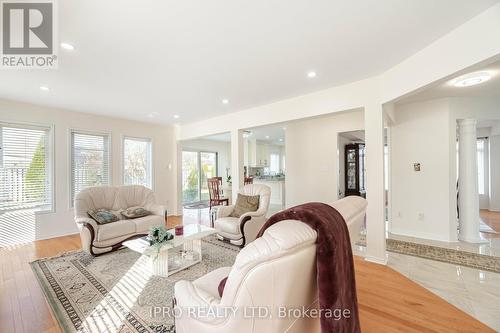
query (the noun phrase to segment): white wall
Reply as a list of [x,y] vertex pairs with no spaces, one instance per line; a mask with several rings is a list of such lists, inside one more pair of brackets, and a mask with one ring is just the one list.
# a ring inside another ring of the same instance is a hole
[[122,183],[122,140],[123,136],[152,138],[154,182],[154,189],[160,203],[166,205],[169,212],[174,213],[173,209],[177,200],[175,190],[177,186],[175,174],[176,156],[174,148],[175,140],[175,132],[173,127],[100,116],[16,102],[0,100],[0,121],[34,123],[54,126],[54,172],[55,176],[54,185],[55,195],[54,212],[25,216],[20,220],[4,215],[0,217],[0,227],[3,233],[8,232],[8,224],[15,223],[11,228],[30,229],[31,236],[26,241],[37,239],[43,239],[78,232],[73,219],[73,210],[70,206],[69,161],[69,129],[91,130],[111,133],[111,175],[112,185],[118,185]]
[[[455,127],[450,124],[450,105],[448,100],[442,99],[424,102],[409,104],[396,107],[396,122],[392,125],[390,133],[392,149],[391,153],[392,193],[392,233],[424,238],[451,241],[456,238],[452,231],[456,226],[456,215],[450,205],[450,197],[455,195],[455,172],[451,173],[452,164],[450,160],[451,132],[455,133]],[[413,163],[421,163],[421,172],[414,172]]]
[[360,130],[364,129],[364,111],[353,111],[299,121],[288,124],[285,136],[286,148],[286,207],[312,201],[331,202],[338,198],[338,175],[337,142],[339,133],[349,131]]
[[[490,181],[489,176],[490,171],[489,168],[490,163],[489,158],[489,145],[486,145],[484,154],[485,162],[485,194],[479,194],[479,205],[480,209],[489,209],[490,193],[489,185]],[[477,128],[477,138],[491,137],[491,128]]]
[[490,191],[489,210],[494,211],[500,211],[500,135],[495,135],[490,137],[490,184],[491,182]]

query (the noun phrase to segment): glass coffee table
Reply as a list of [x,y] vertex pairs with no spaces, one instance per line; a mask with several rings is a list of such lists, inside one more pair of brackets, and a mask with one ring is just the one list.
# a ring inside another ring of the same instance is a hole
[[195,224],[183,225],[183,235],[175,235],[175,229],[170,229],[169,232],[174,235],[174,238],[155,246],[150,246],[148,241],[143,237],[124,242],[123,245],[134,251],[140,253],[144,256],[151,266],[152,274],[159,276],[167,277],[175,273],[201,262],[202,256],[201,239],[215,233],[215,229],[203,225]]

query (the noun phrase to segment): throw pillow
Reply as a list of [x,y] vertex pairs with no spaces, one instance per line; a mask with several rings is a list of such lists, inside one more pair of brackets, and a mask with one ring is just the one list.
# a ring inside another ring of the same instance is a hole
[[100,209],[89,210],[87,213],[90,217],[96,221],[99,225],[119,221],[119,217],[114,214],[114,213],[107,209],[102,208]]
[[123,215],[123,216],[129,219],[132,219],[146,216],[151,214],[152,213],[142,207],[130,207],[120,213]]
[[248,212],[253,212],[258,210],[259,206],[259,201],[260,197],[259,195],[253,196],[249,196],[241,194],[238,194],[237,199],[234,210],[233,211],[229,216],[238,218],[242,215]]

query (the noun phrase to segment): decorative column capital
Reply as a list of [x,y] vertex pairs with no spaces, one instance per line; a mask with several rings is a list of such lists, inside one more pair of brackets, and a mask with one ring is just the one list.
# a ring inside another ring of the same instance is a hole
[[477,119],[474,119],[468,118],[466,119],[459,119],[458,122],[459,128],[473,127],[476,128],[477,124]]

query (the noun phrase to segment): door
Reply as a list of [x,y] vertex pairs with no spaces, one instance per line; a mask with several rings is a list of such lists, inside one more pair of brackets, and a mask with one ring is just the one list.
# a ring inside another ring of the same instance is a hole
[[201,194],[200,201],[206,201],[210,199],[209,195],[207,179],[217,176],[217,153],[211,152],[200,152],[200,161],[201,169],[200,167],[201,173],[201,187],[200,196]]
[[188,151],[182,151],[182,193],[183,203],[190,203],[199,201],[200,195],[200,174],[199,165],[198,152]]
[[209,200],[209,195],[207,179],[217,176],[217,152],[182,151],[182,186],[183,204],[205,201]]

